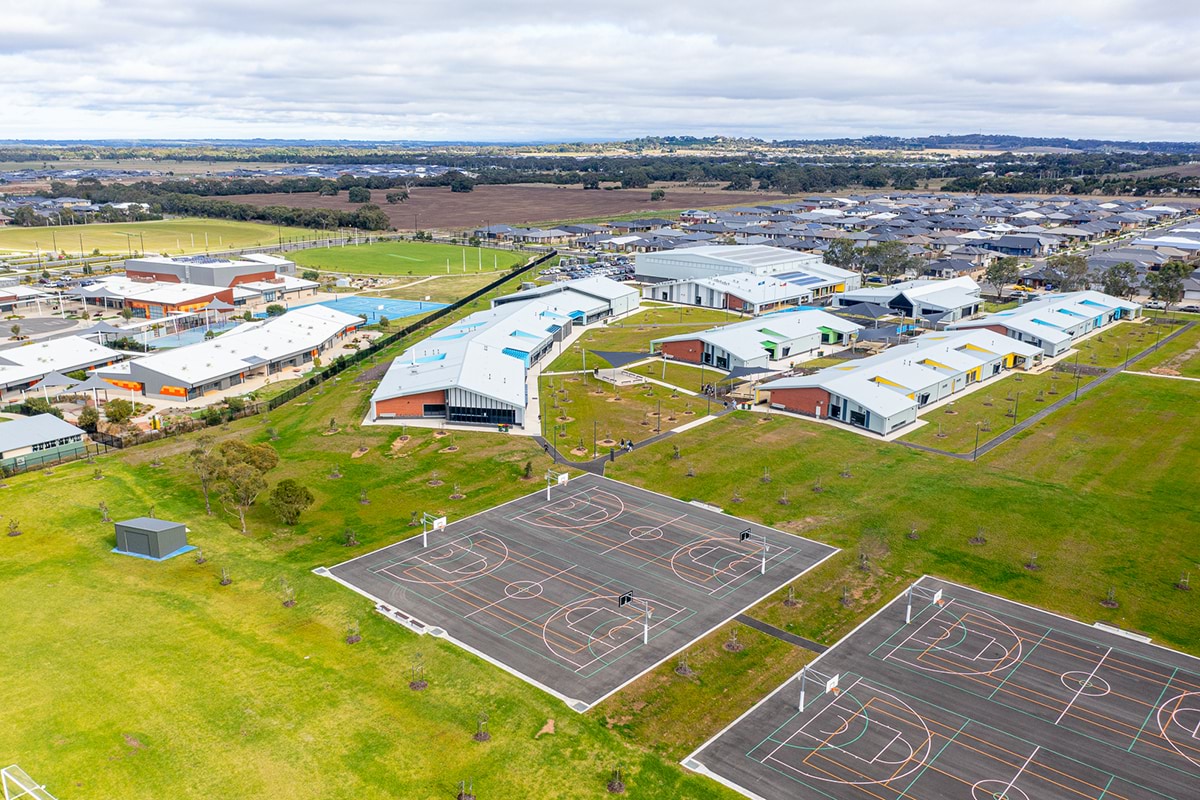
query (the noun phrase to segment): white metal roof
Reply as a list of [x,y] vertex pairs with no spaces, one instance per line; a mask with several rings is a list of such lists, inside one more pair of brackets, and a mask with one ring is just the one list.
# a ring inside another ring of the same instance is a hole
[[515,303],[508,303],[470,315],[431,336],[394,359],[372,397],[376,401],[430,391],[459,388],[519,407],[526,404],[526,366],[523,356],[542,348],[570,318],[556,301],[557,295]]
[[79,336],[69,336],[56,339],[38,341],[15,347],[0,350],[0,387],[28,383],[52,372],[66,372],[123,358],[124,354]]
[[250,369],[265,361],[273,362],[320,347],[347,328],[362,323],[361,317],[318,305],[294,309],[278,317],[259,322],[242,324],[230,331],[213,339],[144,356],[131,362],[131,373],[135,380],[141,370],[148,370],[177,381],[186,386],[199,385]]
[[722,349],[745,361],[761,358],[765,354],[764,341],[783,342],[817,334],[823,327],[845,334],[861,330],[862,326],[820,310],[806,309],[796,311],[782,312],[697,332],[665,337],[653,340],[652,345],[668,342],[698,340]]
[[894,347],[876,355],[827,368],[811,375],[783,378],[763,385],[762,389],[778,389],[817,387],[851,400],[878,414],[889,417],[917,405],[915,394],[952,376],[963,373],[999,356],[1014,355],[1032,357],[1041,353],[1041,349],[987,330],[928,334],[909,344]]
[[1051,342],[1063,342],[1073,338],[1067,330],[1088,319],[1094,318],[1117,308],[1132,311],[1140,309],[1141,305],[1095,291],[1087,290],[1073,293],[1045,295],[1016,308],[993,313],[977,319],[959,321],[949,326],[950,329],[978,328],[998,325]]
[[34,416],[17,418],[0,425],[0,457],[8,452],[59,439],[83,434],[84,431],[52,414],[44,413]]

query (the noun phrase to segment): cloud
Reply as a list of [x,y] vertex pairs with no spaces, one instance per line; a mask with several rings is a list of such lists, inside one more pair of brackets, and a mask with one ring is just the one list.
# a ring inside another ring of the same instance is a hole
[[781,138],[978,131],[1102,138],[1200,140],[1200,95],[1193,69],[1200,47],[1192,33],[1200,19],[1200,4],[1119,0],[1009,0],[1004,4],[935,0],[822,4],[769,2],[605,3],[458,0],[413,3],[210,0],[45,0],[4,14],[6,35],[0,43],[0,138],[296,138],[529,140],[625,137],[649,134],[742,135]]

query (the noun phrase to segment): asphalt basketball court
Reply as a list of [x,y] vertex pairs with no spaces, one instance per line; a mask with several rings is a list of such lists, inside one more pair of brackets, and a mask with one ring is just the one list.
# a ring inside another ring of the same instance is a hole
[[1200,798],[1200,659],[939,580],[924,578],[794,677],[682,762],[708,775],[754,799],[823,798],[830,800],[945,800],[1180,800]]
[[416,629],[443,636],[564,700],[577,711],[585,710],[837,552],[835,548],[602,477],[587,475],[548,488],[429,532],[427,547],[418,536],[321,571],[380,604],[384,613],[401,613]]

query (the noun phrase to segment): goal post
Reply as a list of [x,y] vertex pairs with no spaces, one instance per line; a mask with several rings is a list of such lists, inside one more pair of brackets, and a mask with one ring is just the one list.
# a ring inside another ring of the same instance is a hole
[[911,623],[913,615],[912,609],[914,596],[920,599],[926,599],[930,605],[935,605],[940,607],[944,604],[943,589],[939,588],[935,590],[928,589],[917,584],[912,584],[905,593],[906,602],[905,615],[905,623],[906,625]]
[[43,786],[39,784],[16,764],[0,769],[0,785],[3,791],[3,800],[56,800],[54,796]]
[[798,710],[803,711],[806,705],[806,693],[811,683],[818,689],[817,694],[839,693],[839,687],[840,673],[834,673],[828,677],[817,672],[810,667],[804,667],[797,676],[800,687]]
[[422,548],[428,547],[428,533],[431,531],[437,531],[444,530],[447,525],[447,518],[444,516],[438,517],[426,512],[422,514]]

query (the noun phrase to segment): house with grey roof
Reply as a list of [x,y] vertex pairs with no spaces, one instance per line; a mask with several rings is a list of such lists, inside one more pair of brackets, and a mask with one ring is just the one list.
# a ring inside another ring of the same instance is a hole
[[73,458],[86,451],[83,430],[66,422],[54,414],[45,413],[29,417],[20,417],[0,424],[0,470],[12,471]]

